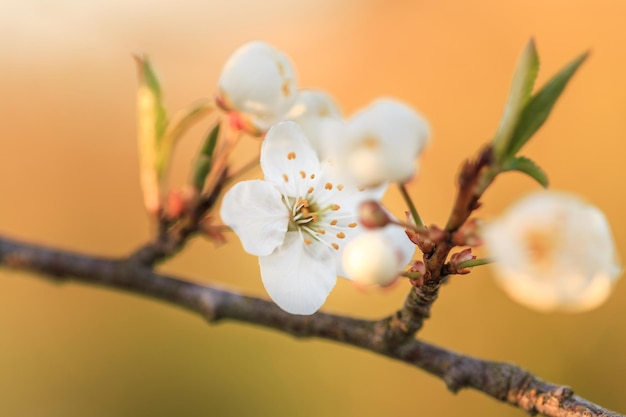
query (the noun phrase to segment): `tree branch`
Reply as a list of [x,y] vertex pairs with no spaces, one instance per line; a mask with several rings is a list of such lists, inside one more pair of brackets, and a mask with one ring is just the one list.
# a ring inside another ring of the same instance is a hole
[[285,313],[271,302],[210,286],[204,286],[173,277],[155,273],[135,255],[125,259],[96,257],[40,246],[0,237],[0,265],[13,269],[33,271],[42,277],[59,281],[69,279],[89,284],[115,288],[165,301],[199,314],[210,322],[230,319],[271,328],[299,337],[316,337],[356,346],[412,365],[441,378],[452,393],[464,388],[473,388],[501,401],[508,403],[532,414],[541,413],[547,416],[561,417],[588,416],[620,416],[573,394],[570,388],[545,382],[515,365],[472,358],[414,339],[395,345],[388,342],[392,332],[387,319],[372,321],[319,312],[311,316],[298,316]]

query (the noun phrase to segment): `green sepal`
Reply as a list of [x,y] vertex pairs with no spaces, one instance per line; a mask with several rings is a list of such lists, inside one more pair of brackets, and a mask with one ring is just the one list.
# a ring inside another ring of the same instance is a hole
[[205,139],[194,164],[193,175],[192,179],[194,187],[198,190],[202,190],[206,179],[210,172],[213,160],[213,155],[219,135],[221,123],[217,123],[209,132]]
[[520,156],[518,157],[514,157],[508,160],[504,163],[502,167],[502,171],[518,171],[523,173],[529,176],[538,182],[542,187],[547,188],[548,186],[548,179],[546,173],[534,162],[526,157]]
[[584,53],[570,63],[551,79],[542,89],[532,96],[522,111],[506,150],[500,160],[505,160],[515,155],[528,141],[537,130],[541,127],[548,117],[556,101],[562,93],[565,87],[575,72],[588,56],[588,53]]
[[527,44],[520,58],[512,81],[504,111],[497,131],[493,141],[495,154],[498,159],[504,156],[511,141],[511,137],[519,119],[521,112],[531,96],[532,91],[539,67],[539,58],[536,49],[534,40],[532,38]]

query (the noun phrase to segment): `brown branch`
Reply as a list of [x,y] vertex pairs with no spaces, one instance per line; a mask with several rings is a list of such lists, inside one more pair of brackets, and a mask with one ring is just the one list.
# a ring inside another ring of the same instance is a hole
[[458,177],[458,190],[452,210],[444,230],[445,238],[437,243],[432,250],[424,254],[424,262],[426,269],[422,285],[413,288],[408,295],[402,308],[394,314],[386,319],[386,325],[391,329],[388,341],[392,346],[401,344],[410,339],[423,327],[424,321],[430,317],[430,311],[438,296],[440,287],[447,279],[445,264],[450,251],[456,246],[452,238],[453,233],[459,229],[469,218],[473,211],[481,205],[479,201],[484,191],[497,175],[498,171],[489,169],[493,161],[492,148],[488,145],[481,150],[475,161],[466,161],[462,167]]
[[209,195],[200,195],[193,203],[182,215],[175,219],[171,220],[164,217],[160,217],[158,226],[159,230],[155,239],[149,242],[135,251],[130,257],[132,261],[144,266],[150,267],[176,254],[181,251],[188,240],[199,231],[200,225],[204,216],[213,208],[219,197],[222,189],[228,177],[228,170],[224,169],[215,187]]
[[13,269],[33,271],[42,277],[59,281],[69,279],[90,284],[120,289],[177,305],[200,315],[210,322],[230,319],[267,327],[299,337],[317,337],[362,348],[412,365],[441,378],[452,393],[464,388],[473,388],[501,401],[508,403],[532,414],[541,413],[547,416],[561,417],[590,416],[621,416],[572,394],[571,388],[545,382],[515,365],[472,358],[414,339],[407,340],[401,344],[394,346],[387,341],[393,333],[388,320],[372,321],[319,312],[311,316],[298,316],[285,313],[271,302],[210,286],[204,286],[173,277],[155,273],[137,258],[115,259],[90,256],[16,241],[0,237],[0,265]]

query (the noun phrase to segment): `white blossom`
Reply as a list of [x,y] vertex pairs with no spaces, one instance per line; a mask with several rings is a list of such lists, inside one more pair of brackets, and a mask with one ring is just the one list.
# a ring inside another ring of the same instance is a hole
[[331,144],[339,166],[356,182],[364,186],[373,186],[386,182],[406,182],[415,175],[417,167],[417,158],[429,141],[429,126],[425,119],[416,111],[409,106],[397,100],[383,98],[375,101],[367,107],[353,115],[348,121],[344,138]]
[[574,196],[552,192],[537,192],[527,197],[513,206],[504,216],[484,227],[483,236],[487,249],[497,261],[494,265],[497,279],[509,296],[523,305],[542,311],[582,311],[594,308],[606,300],[615,281],[621,273],[621,268],[616,261],[616,254],[613,240],[607,220],[601,211]]
[[232,54],[223,67],[218,83],[218,100],[230,110],[236,111],[248,118],[250,123],[262,131],[266,130],[273,124],[279,121],[292,106],[296,98],[297,82],[295,71],[291,62],[285,54],[269,44],[261,41],[252,41],[240,47]]
[[384,228],[366,232],[354,238],[346,247],[342,257],[343,267],[349,277],[356,282],[367,285],[376,285],[385,286],[391,284],[410,260],[415,250],[415,245],[409,241],[403,229],[397,226],[390,225]]
[[334,285],[341,268],[339,260],[346,243],[359,229],[356,215],[358,204],[364,199],[381,198],[381,191],[361,190],[334,181],[326,163],[321,163],[300,127],[294,121],[279,122],[269,130],[263,142],[261,152],[261,166],[265,180],[244,181],[235,185],[225,195],[221,209],[221,217],[238,235],[246,251],[259,257],[262,281],[269,295],[282,309],[294,314],[312,314],[321,307]]

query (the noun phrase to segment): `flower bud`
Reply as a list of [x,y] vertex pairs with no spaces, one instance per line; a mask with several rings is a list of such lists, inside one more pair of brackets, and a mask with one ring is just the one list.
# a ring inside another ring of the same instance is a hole
[[342,259],[343,263],[343,268],[350,278],[359,283],[367,285],[376,285],[385,286],[391,284],[397,277],[404,265],[400,265],[402,256],[401,250],[397,249],[393,241],[387,237],[381,229],[376,231],[367,232],[357,237],[347,245],[344,251]]
[[391,220],[386,210],[375,200],[370,200],[360,203],[358,214],[359,218],[359,223],[366,228],[372,229],[381,228],[389,224]]
[[284,114],[291,108],[296,96],[296,75],[293,67],[288,57],[283,53],[267,43],[259,41],[253,41],[242,46],[233,53],[224,66],[218,81],[218,103],[228,110],[236,111],[247,116],[252,124],[261,130],[266,130],[273,124],[279,121]]

